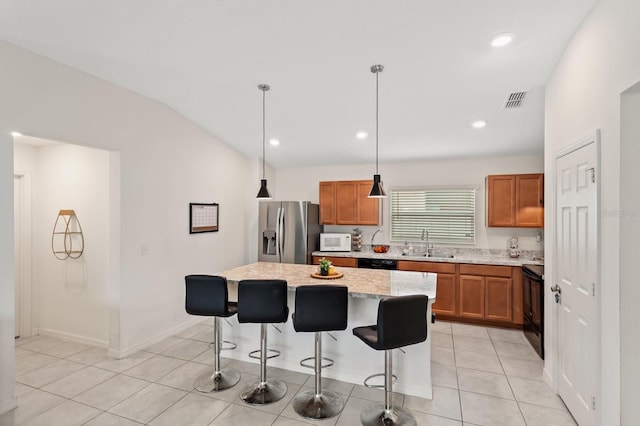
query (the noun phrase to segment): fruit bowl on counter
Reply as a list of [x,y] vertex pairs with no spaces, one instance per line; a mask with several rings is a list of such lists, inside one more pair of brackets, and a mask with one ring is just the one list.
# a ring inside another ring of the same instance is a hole
[[381,244],[376,244],[372,246],[372,250],[376,253],[386,253],[388,252],[390,247],[389,245]]

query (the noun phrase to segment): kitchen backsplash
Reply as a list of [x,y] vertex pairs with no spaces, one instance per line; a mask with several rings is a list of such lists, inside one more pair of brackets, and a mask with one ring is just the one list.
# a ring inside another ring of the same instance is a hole
[[[478,256],[500,256],[509,257],[510,240],[513,236],[518,237],[518,249],[520,253],[519,258],[537,260],[544,258],[543,229],[496,229],[492,228],[483,248],[478,242],[474,245],[453,245],[430,243],[431,250],[443,254],[461,256],[465,255]],[[400,254],[408,247],[402,242],[390,242],[387,229],[383,225],[381,232],[376,233],[373,244],[390,244],[390,252]],[[372,236],[381,227],[359,226],[362,236],[363,251],[371,251]],[[324,232],[352,233],[354,226],[324,225]],[[420,241],[410,241],[408,245],[412,247],[414,251],[424,251],[424,244]]]

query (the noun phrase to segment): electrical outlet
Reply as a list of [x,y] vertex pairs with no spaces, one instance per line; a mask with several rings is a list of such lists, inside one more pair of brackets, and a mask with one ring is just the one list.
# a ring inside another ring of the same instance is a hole
[[542,241],[542,237],[541,232],[537,232],[536,237],[536,242],[540,242]]
[[141,256],[145,256],[149,254],[149,248],[147,244],[142,244],[140,247],[140,252]]

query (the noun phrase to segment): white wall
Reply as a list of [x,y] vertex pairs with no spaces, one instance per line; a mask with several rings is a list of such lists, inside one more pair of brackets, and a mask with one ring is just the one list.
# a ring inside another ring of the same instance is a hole
[[[14,315],[15,296],[14,291],[14,251],[13,188],[13,139],[10,133],[10,128],[5,127],[0,121],[0,196],[0,256],[0,414],[14,408],[17,403],[15,398],[14,385],[15,376]],[[2,104],[7,102],[3,99]]]
[[[476,243],[474,248],[507,249],[507,239],[513,235],[518,236],[520,250],[542,250],[542,244],[536,242],[536,234],[540,229],[506,228],[486,228],[485,181],[487,175],[498,174],[543,173],[544,162],[543,155],[537,155],[510,157],[494,157],[395,163],[381,163],[379,169],[386,190],[399,187],[432,186],[473,186],[478,189],[476,199]],[[374,169],[373,165],[348,165],[349,166],[313,167],[281,169],[276,170],[278,186],[278,199],[289,200],[297,199],[318,202],[318,182],[328,180],[345,180],[372,179]],[[390,222],[388,199],[383,204],[383,231],[387,242],[391,233],[388,226]],[[376,227],[362,227],[364,241],[368,242]],[[342,228],[342,232],[350,232],[352,227],[330,227],[336,230]]]
[[[242,264],[246,261],[247,219],[256,216],[255,193],[259,181],[255,162],[231,148],[166,106],[4,42],[0,42],[0,93],[4,94],[0,108],[0,128],[20,131],[24,134],[112,151],[109,164],[111,170],[121,170],[117,177],[119,194],[114,194],[113,181],[110,196],[118,195],[110,204],[109,221],[110,248],[108,270],[108,292],[110,316],[110,347],[116,355],[126,353],[187,324],[189,318],[184,311],[184,275],[191,273],[211,273]],[[216,202],[220,204],[220,232],[189,235],[188,230],[188,202]],[[3,169],[14,170],[11,158],[3,155]],[[12,193],[2,177],[2,200]],[[11,279],[11,268],[2,271],[2,280]],[[148,255],[142,255],[141,246],[147,246]],[[13,225],[10,216],[3,226]],[[4,384],[6,370],[0,375]]]
[[[598,174],[601,187],[600,261],[601,347],[600,357],[601,389],[597,405],[601,424],[620,424],[620,243],[621,232],[619,211],[621,198],[632,194],[621,193],[620,176],[620,94],[640,80],[640,26],[637,21],[640,14],[640,2],[633,0],[601,0],[576,33],[557,65],[547,85],[545,111],[545,172],[548,177],[552,175],[554,168],[554,153],[563,147],[601,128],[601,169]],[[555,277],[553,258],[550,254],[553,248],[553,203],[554,185],[552,179],[546,179],[546,247],[545,275],[550,278]],[[546,307],[547,333],[545,341],[548,352],[545,369],[552,377],[555,373],[554,342],[555,331],[554,324],[550,322],[555,305],[547,294]],[[639,417],[637,404],[630,409],[635,411],[635,422]]]
[[[18,144],[15,149],[14,170],[31,173],[33,185],[32,190],[33,231],[32,250],[32,294],[34,327],[41,332],[46,332],[107,347],[109,334],[108,284],[109,238],[109,200],[110,186],[109,152],[66,144],[37,148]],[[51,234],[59,209],[73,209],[76,213],[83,231],[85,248],[83,255],[77,259],[57,260],[51,252]]]
[[638,406],[637,387],[640,382],[640,364],[637,359],[640,352],[640,338],[637,330],[638,304],[640,300],[640,289],[636,264],[640,258],[640,196],[637,187],[640,177],[640,170],[637,165],[640,154],[640,87],[640,82],[623,94],[621,108],[621,185],[620,226],[621,230],[620,241],[620,292],[621,388],[621,424],[631,424],[640,418],[640,407]]

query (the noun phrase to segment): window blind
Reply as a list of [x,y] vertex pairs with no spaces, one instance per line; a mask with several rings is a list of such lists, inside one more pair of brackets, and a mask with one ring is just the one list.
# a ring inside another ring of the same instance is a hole
[[475,188],[421,188],[417,189],[405,189],[391,190],[391,241],[417,241],[421,239],[423,228],[429,232],[429,242],[467,244],[475,242]]

